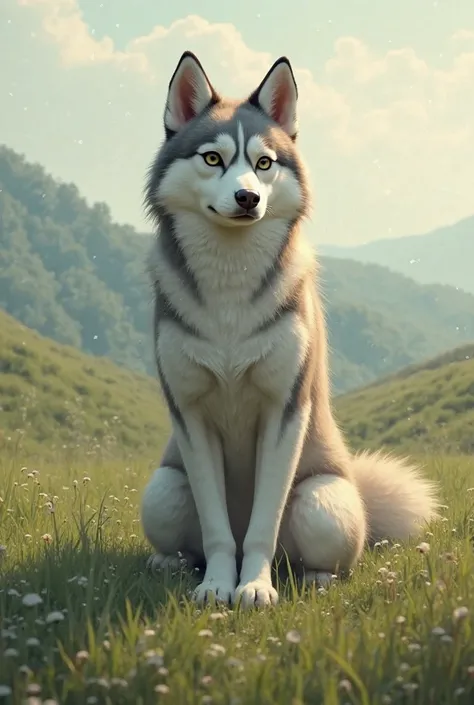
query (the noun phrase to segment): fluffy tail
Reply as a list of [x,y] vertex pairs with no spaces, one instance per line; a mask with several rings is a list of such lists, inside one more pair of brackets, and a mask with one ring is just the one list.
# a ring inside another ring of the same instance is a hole
[[405,540],[410,536],[418,534],[425,524],[439,517],[437,510],[439,506],[436,484],[422,477],[419,469],[405,460],[380,453],[371,453],[363,451],[353,457],[355,479],[366,506],[369,526],[369,541],[373,542],[388,539]]

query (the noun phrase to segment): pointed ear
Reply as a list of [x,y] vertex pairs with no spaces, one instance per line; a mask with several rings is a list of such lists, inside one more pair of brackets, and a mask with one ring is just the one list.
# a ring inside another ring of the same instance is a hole
[[287,57],[281,57],[274,63],[257,89],[249,98],[248,102],[264,112],[272,119],[295,141],[298,129],[297,116],[297,105],[298,91],[291,65]]
[[216,104],[220,99],[210,82],[200,62],[192,52],[186,51],[182,55],[170,82],[164,117],[165,132],[168,139],[182,128],[185,124],[198,115],[211,105]]

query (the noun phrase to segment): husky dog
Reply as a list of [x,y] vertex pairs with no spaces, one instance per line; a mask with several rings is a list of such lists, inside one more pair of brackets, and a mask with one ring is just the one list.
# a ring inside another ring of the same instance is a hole
[[171,79],[164,117],[165,139],[150,170],[144,201],[158,228],[150,261],[155,303],[155,340],[158,374],[174,428],[160,465],[145,488],[141,510],[143,530],[157,553],[152,558],[153,566],[175,566],[179,552],[192,564],[205,559],[205,576],[193,595],[198,604],[210,600],[239,603],[244,607],[275,604],[279,598],[270,578],[273,557],[286,555],[292,565],[303,567],[307,579],[326,581],[336,569],[347,570],[357,561],[366,543],[382,537],[404,539],[436,516],[436,488],[404,461],[379,454],[351,455],[332,415],[328,381],[326,328],[317,285],[317,260],[300,227],[311,206],[308,180],[297,147],[297,89],[291,65],[285,56],[275,62],[257,89],[243,103],[223,98],[215,91],[197,57],[185,51]]

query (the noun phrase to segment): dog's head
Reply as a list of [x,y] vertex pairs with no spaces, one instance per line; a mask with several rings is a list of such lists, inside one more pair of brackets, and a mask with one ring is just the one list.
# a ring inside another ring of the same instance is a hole
[[165,140],[151,169],[146,194],[146,203],[151,214],[159,218],[162,213],[173,215],[183,211],[197,214],[225,229],[250,227],[265,218],[292,221],[305,214],[308,206],[308,188],[303,166],[295,145],[297,130],[297,89],[291,65],[285,56],[275,62],[256,90],[243,103],[222,98],[213,87],[197,57],[190,52],[184,52],[170,81],[164,117]]

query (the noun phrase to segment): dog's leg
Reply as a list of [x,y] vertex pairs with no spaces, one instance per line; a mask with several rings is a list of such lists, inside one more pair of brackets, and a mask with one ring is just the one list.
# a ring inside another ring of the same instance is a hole
[[310,415],[310,402],[293,411],[291,418],[287,419],[283,409],[273,407],[264,419],[258,445],[254,500],[250,522],[243,545],[244,554],[239,584],[235,594],[235,602],[240,602],[243,607],[277,604],[278,595],[271,582],[271,565],[274,557],[281,521],[291,485],[298,465]]
[[330,582],[331,576],[339,570],[346,571],[354,565],[363,550],[367,532],[365,508],[357,487],[347,479],[333,475],[323,474],[310,477],[297,484],[292,493],[292,499],[285,511],[281,526],[279,541],[291,564],[303,567],[306,582],[315,582],[324,585]]
[[203,582],[194,591],[194,600],[199,603],[213,600],[228,603],[234,595],[237,574],[236,569],[236,545],[232,532],[226,505],[223,451],[218,435],[206,426],[198,412],[183,412],[181,423],[174,422],[176,437],[194,499],[201,530],[203,550],[206,561],[206,570]]
[[185,470],[166,465],[166,455],[163,466],[155,470],[145,489],[141,504],[141,519],[144,533],[156,551],[149,559],[148,565],[152,570],[169,569],[175,570],[183,567],[183,559],[188,568],[192,568],[203,556],[200,527],[196,509]]

